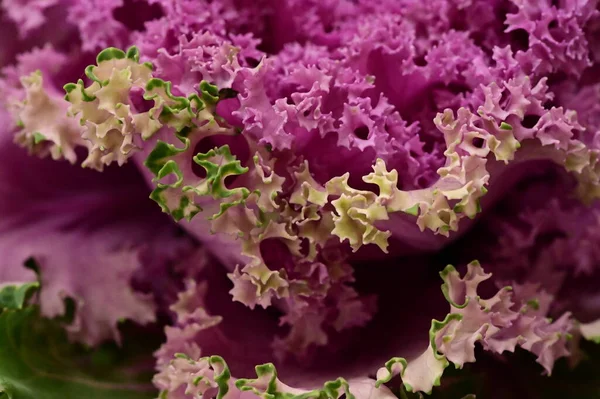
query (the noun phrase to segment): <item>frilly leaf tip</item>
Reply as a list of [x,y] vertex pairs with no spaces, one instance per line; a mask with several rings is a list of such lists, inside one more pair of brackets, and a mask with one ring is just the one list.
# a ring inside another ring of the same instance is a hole
[[[114,59],[122,59],[126,58],[127,54],[122,50],[114,47],[110,47],[103,50],[97,55],[96,60],[97,64],[100,64],[101,62],[108,61]],[[133,51],[137,51],[137,49]]]

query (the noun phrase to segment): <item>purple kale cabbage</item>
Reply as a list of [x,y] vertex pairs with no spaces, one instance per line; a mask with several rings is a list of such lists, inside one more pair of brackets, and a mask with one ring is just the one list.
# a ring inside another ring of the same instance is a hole
[[[459,394],[482,393],[483,397],[542,396],[540,385],[554,386],[553,371],[589,363],[590,341],[600,341],[600,3],[596,0],[88,0],[5,0],[0,7],[0,153],[5,164],[0,173],[0,284],[7,287],[39,280],[39,294],[32,300],[42,316],[52,319],[73,312],[65,328],[71,342],[92,347],[111,341],[127,345],[123,322],[137,324],[136,334],[163,332],[161,347],[147,347],[154,355],[154,385],[160,398],[327,398],[386,399],[452,392],[455,381],[479,379],[486,385]],[[35,261],[37,274],[23,265]],[[503,381],[514,382],[514,392]]]

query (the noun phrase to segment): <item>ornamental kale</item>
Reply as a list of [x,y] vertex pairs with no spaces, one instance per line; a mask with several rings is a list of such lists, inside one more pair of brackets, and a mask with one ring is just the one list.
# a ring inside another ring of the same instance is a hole
[[415,398],[600,397],[600,204],[600,2],[596,0],[90,0],[4,1],[0,8],[0,152],[5,166],[0,172],[0,393],[10,398],[58,398],[377,399]]

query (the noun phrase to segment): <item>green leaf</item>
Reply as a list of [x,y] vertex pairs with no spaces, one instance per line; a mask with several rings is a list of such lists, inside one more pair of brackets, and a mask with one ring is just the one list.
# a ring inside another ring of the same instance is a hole
[[39,287],[39,282],[31,282],[18,285],[7,285],[1,288],[0,289],[0,308],[11,309],[22,309],[26,302]]
[[139,49],[135,46],[133,46],[129,48],[126,53],[126,57],[136,62],[139,62],[140,55],[139,53]]
[[39,144],[39,143],[44,141],[47,140],[45,136],[39,132],[34,132],[33,135],[34,140],[34,144]]
[[202,99],[204,101],[208,104],[214,105],[218,102],[220,97],[220,93],[218,87],[209,83],[205,81],[201,81],[199,88],[200,88]]
[[248,172],[248,168],[242,166],[240,161],[232,154],[228,145],[224,145],[213,149],[205,153],[198,153],[193,159],[195,163],[203,167],[206,171],[207,175],[200,185],[194,186],[187,186],[183,188],[184,192],[193,191],[196,195],[203,196],[211,195],[213,199],[221,200],[219,212],[211,216],[209,219],[215,219],[221,216],[230,208],[237,205],[243,204],[250,194],[250,190],[244,187],[230,189],[226,187],[225,179],[230,176],[238,176]]
[[276,367],[271,363],[255,366],[258,379],[238,379],[235,383],[236,387],[243,392],[249,391],[264,399],[336,399],[345,395],[346,399],[355,399],[355,397],[350,391],[348,382],[343,378],[338,378],[335,380],[324,382],[322,389],[316,389],[302,393],[281,392],[278,382],[278,377]]
[[98,349],[93,357],[89,351],[69,342],[65,332],[60,323],[40,317],[38,306],[30,306],[20,310],[7,309],[0,313],[0,398],[15,399],[149,399],[157,397],[148,375],[140,376],[130,368],[119,367],[107,353],[105,348]]
[[[122,59],[126,57],[126,53],[118,48],[110,47],[101,51],[97,56],[96,60],[98,64],[104,61],[106,61],[114,59]],[[130,49],[130,51],[134,51],[138,49],[134,50]]]
[[416,204],[415,205],[403,211],[406,213],[413,216],[418,216],[419,210],[419,206],[420,205]]

